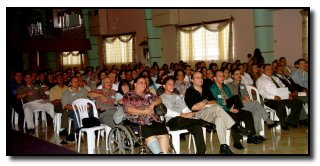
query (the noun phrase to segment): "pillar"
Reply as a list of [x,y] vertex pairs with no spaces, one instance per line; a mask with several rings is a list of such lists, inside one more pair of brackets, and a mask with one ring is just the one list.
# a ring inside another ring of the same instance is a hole
[[87,52],[88,62],[88,66],[94,67],[94,68],[98,66],[98,65],[102,66],[103,62],[101,61],[99,61],[99,57],[98,55],[99,53],[98,48],[98,44],[97,37],[93,36],[90,35],[89,30],[89,14],[88,16],[89,9],[82,9],[83,23],[83,25],[85,30],[85,34],[86,38],[90,40],[91,46],[91,50],[88,50]]
[[273,43],[274,45],[273,34],[273,15],[271,10],[269,9],[255,9],[253,10],[254,20],[254,28],[255,40],[256,48],[259,48],[265,60],[265,63],[271,63],[274,59],[274,50]]
[[153,27],[152,24],[152,10],[150,9],[145,9],[145,19],[147,31],[148,44],[149,54],[149,61],[151,66],[154,63],[152,62],[157,62],[159,66],[162,66],[163,62],[162,48],[161,39],[161,32],[159,27]]

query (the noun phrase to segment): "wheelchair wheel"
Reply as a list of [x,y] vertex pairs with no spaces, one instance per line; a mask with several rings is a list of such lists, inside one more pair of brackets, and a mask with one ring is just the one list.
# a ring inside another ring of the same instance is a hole
[[126,127],[118,125],[116,125],[116,126],[112,128],[109,134],[108,139],[108,145],[110,153],[111,154],[134,154],[134,144],[135,144],[133,136],[130,133]]

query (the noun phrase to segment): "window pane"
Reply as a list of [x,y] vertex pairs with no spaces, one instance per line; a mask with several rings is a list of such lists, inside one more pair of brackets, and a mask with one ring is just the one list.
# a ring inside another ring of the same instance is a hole
[[[191,33],[180,32],[180,50],[181,58],[183,61],[196,60],[218,60],[219,58],[219,33],[217,32],[211,32],[202,27],[197,30]],[[190,51],[192,51],[192,55],[190,58]]]
[[76,51],[71,52],[73,53],[67,52],[63,52],[62,54],[63,62],[63,66],[77,66],[81,65],[81,60],[82,54],[78,54],[80,53]]
[[[111,43],[107,43],[106,41],[106,62],[107,64],[122,63],[128,63],[133,61],[133,40],[134,38],[127,42],[122,42],[117,38]],[[121,37],[124,41],[125,40],[129,39],[130,36],[123,36]]]

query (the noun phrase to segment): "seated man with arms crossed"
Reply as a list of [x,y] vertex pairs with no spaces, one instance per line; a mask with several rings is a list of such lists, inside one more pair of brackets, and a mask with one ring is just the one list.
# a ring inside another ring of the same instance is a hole
[[116,107],[114,105],[116,99],[115,97],[115,93],[116,93],[112,88],[112,83],[110,78],[109,77],[105,77],[102,81],[102,89],[96,89],[98,90],[88,92],[88,96],[96,101],[97,108],[99,112],[99,118],[101,122],[102,123],[107,125],[108,126],[113,127],[115,124],[113,120],[113,116],[116,111]]
[[17,89],[16,94],[17,99],[22,99],[24,103],[23,107],[24,109],[24,113],[27,125],[28,131],[29,132],[34,132],[34,127],[33,114],[35,110],[43,110],[47,112],[53,120],[54,118],[55,113],[54,111],[54,107],[50,102],[46,101],[46,97],[45,93],[41,90],[40,86],[32,83],[31,73],[27,73],[26,75],[25,73],[25,85],[22,85]]

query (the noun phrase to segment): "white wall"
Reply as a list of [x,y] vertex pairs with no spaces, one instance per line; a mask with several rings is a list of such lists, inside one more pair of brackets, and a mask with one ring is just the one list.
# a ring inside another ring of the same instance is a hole
[[274,54],[276,59],[278,59],[283,56],[286,57],[288,65],[293,65],[296,60],[300,58],[302,58],[302,17],[300,13],[300,9],[286,9],[282,10],[277,10],[273,12],[273,19],[274,23],[273,28],[274,37],[273,35],[274,41]]

